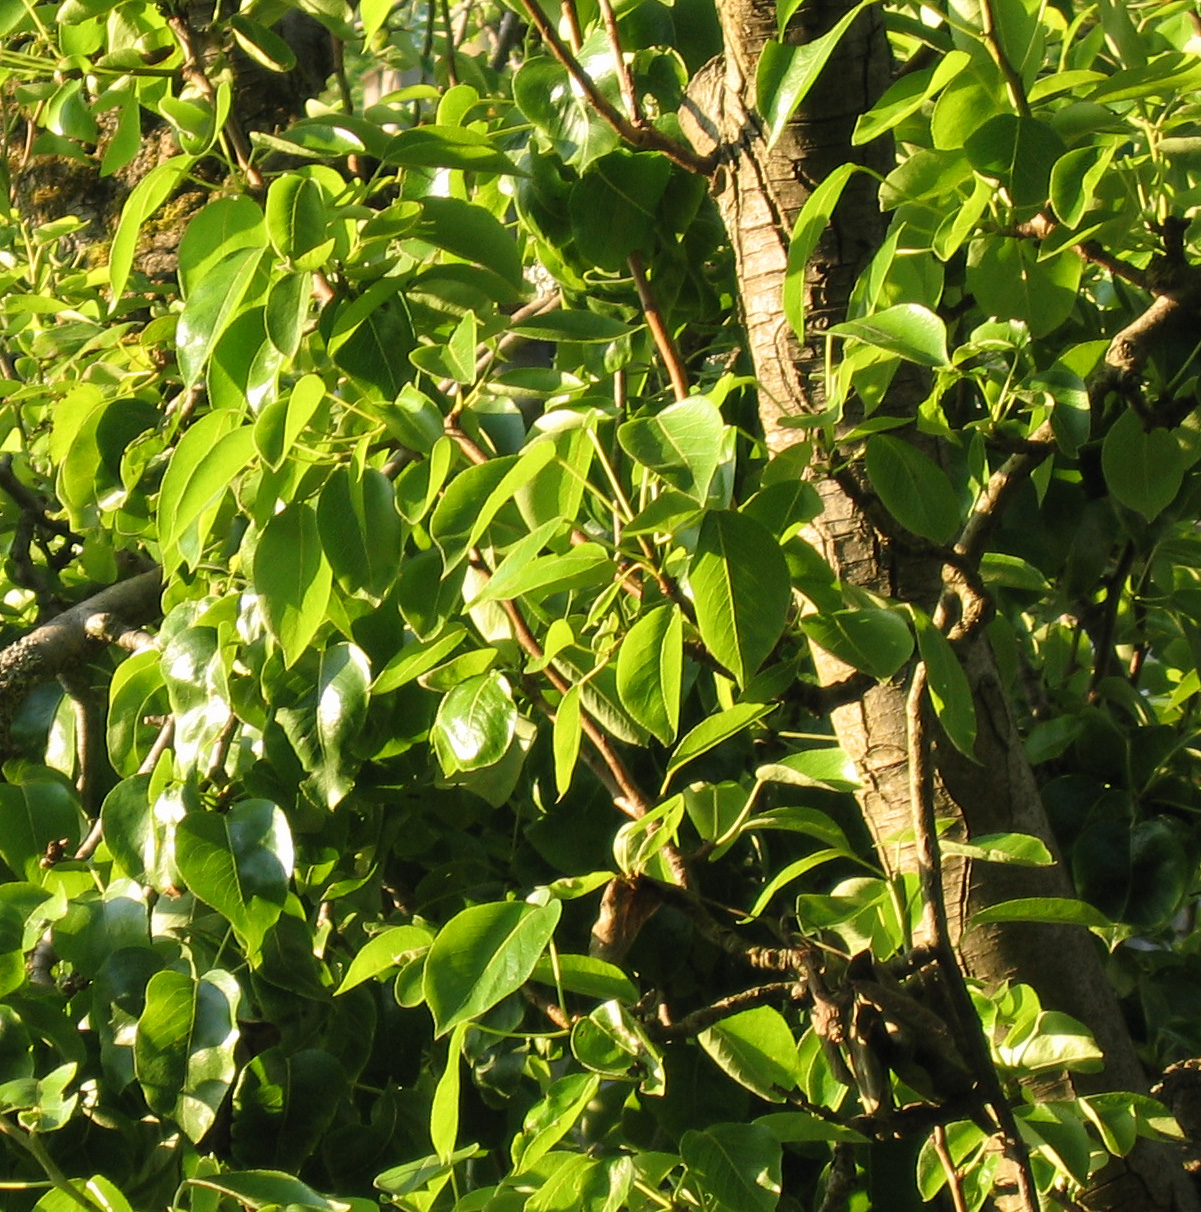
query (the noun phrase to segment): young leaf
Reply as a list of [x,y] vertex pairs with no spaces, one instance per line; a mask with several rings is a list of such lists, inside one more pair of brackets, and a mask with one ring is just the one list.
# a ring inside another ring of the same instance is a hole
[[622,704],[633,718],[666,746],[674,740],[678,727],[683,667],[683,618],[678,606],[664,603],[639,618],[631,628],[618,650],[616,675],[618,691]]
[[565,693],[556,712],[553,728],[553,745],[556,791],[561,800],[569,789],[578,756],[581,741],[580,686],[574,685]]

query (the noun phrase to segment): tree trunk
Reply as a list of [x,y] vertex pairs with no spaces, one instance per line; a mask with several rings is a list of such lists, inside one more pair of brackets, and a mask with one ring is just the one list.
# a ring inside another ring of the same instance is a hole
[[[884,238],[887,223],[878,206],[874,178],[854,174],[805,274],[806,343],[798,342],[781,310],[789,238],[799,211],[810,192],[830,171],[852,159],[885,173],[892,166],[892,148],[885,140],[862,148],[850,144],[855,123],[887,87],[892,66],[880,15],[873,7],[861,15],[841,42],[805,103],[773,148],[767,149],[755,110],[755,70],[765,41],[776,34],[775,0],[718,0],[726,54],[701,70],[689,91],[685,130],[700,152],[718,150],[721,160],[713,189],[735,251],[746,330],[760,390],[760,415],[769,446],[778,454],[805,433],[780,421],[823,407],[824,330],[843,318],[853,284]],[[943,867],[951,934],[966,973],[994,987],[1007,980],[1031,984],[1046,1007],[1064,1011],[1088,1024],[1108,1059],[1104,1073],[1075,1079],[1077,1091],[1146,1089],[1146,1079],[1104,969],[1102,947],[1084,928],[1021,924],[968,928],[973,912],[1016,896],[1074,896],[1065,867],[1033,868],[953,860]],[[1055,854],[1055,843],[986,639],[978,632],[959,647],[973,689],[979,725],[975,764],[936,735],[932,752],[938,815],[956,817],[962,836],[1017,830],[1041,838]],[[861,503],[827,475],[818,482],[827,507],[814,526],[814,539],[841,581],[932,611],[942,589],[939,563],[891,542],[874,528]],[[878,842],[911,826],[905,686],[895,682],[876,686],[832,716],[839,740],[858,768],[864,787],[860,799],[866,822]],[[1091,1209],[1193,1209],[1200,1205],[1172,1150],[1157,1145],[1107,1166],[1084,1202]],[[827,31],[853,6],[851,0],[807,0],[787,28],[786,41],[803,44]],[[898,373],[883,408],[896,415],[912,417],[927,388],[912,367]],[[894,869],[915,869],[914,848],[881,847],[882,859]],[[829,684],[852,671],[815,649],[820,677]]]

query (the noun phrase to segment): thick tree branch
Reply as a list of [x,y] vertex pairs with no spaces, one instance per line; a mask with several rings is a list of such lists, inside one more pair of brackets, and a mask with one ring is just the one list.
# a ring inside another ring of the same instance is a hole
[[155,569],[109,586],[92,597],[66,611],[0,651],[0,751],[7,749],[9,729],[22,700],[33,687],[68,670],[85,657],[93,640],[88,631],[89,620],[98,615],[115,615],[132,625],[148,622],[160,616],[161,570]]

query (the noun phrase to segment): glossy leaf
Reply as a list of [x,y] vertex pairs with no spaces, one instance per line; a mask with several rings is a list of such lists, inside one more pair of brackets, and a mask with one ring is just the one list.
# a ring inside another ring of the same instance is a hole
[[516,991],[529,977],[556,928],[562,903],[553,899],[541,907],[512,901],[480,905],[461,911],[440,930],[426,959],[423,982],[424,997],[433,1015],[437,1035],[444,1035],[458,1024],[479,1017],[498,1002]]
[[734,677],[744,687],[773,649],[784,628],[791,597],[791,582],[785,558],[770,534],[750,517],[733,511],[714,511],[705,514],[688,574],[696,609],[697,625],[708,650]]
[[931,368],[948,366],[946,326],[936,314],[920,304],[908,303],[894,306],[861,319],[844,321],[829,328],[830,334],[853,338],[873,347]]
[[496,764],[503,758],[514,737],[517,724],[517,709],[506,680],[501,674],[495,672],[469,678],[449,692],[440,703],[434,724],[432,738],[444,774],[482,769]]
[[616,675],[618,692],[623,705],[634,719],[665,745],[673,741],[678,730],[683,668],[683,620],[678,607],[666,603],[641,616],[631,628],[618,650]]
[[265,800],[247,800],[233,806],[227,813],[191,813],[180,822],[176,832],[176,861],[190,889],[227,919],[253,952],[257,952],[265,935],[283,910],[293,859],[292,839],[285,816],[277,806]]
[[192,1142],[198,1142],[212,1125],[236,1073],[234,1051],[239,1036],[236,1018],[240,995],[236,980],[227,972],[212,968],[198,979],[177,971],[163,970],[153,975],[146,988],[145,1007],[138,1021],[134,1050],[136,1076],[151,1109],[172,1119]]
[[274,515],[265,526],[256,549],[253,570],[254,587],[260,597],[267,626],[278,641],[289,666],[297,661],[322,624],[332,585],[332,572],[321,545],[318,525],[314,510],[306,504],[294,504]]
[[891,679],[913,652],[913,637],[903,619],[893,612],[879,609],[837,611],[827,615],[814,615],[803,620],[802,627],[810,639],[847,664],[880,680]]

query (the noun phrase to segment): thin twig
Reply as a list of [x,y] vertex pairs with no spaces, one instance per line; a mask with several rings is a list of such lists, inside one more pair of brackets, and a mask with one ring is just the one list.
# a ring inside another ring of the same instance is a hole
[[637,252],[630,254],[628,261],[643,312],[659,353],[668,372],[677,402],[686,398],[690,395],[690,386],[679,350],[664,320],[646,276],[641,257]]
[[791,980],[774,982],[750,988],[717,1000],[669,1024],[649,1023],[646,1029],[653,1039],[665,1042],[692,1038],[724,1019],[751,1008],[784,1000],[801,1001],[809,996],[804,982]]
[[635,126],[641,126],[644,122],[635,87],[632,73],[623,53],[616,17],[611,0],[599,0],[599,5],[614,61],[614,67],[622,97],[629,115]]
[[933,1128],[932,1139],[933,1147],[946,1176],[947,1186],[955,1212],[968,1212],[960,1176],[955,1166],[947,1145],[945,1126],[939,1123]]
[[[216,88],[207,74],[200,46],[201,36],[191,24],[184,10],[179,8],[168,15],[166,23],[175,35],[183,56],[183,62],[180,71],[185,80],[194,85],[215,110],[217,102]],[[251,163],[251,147],[243,130],[231,107],[223,129],[238,165],[251,189],[257,191],[264,189],[265,183],[260,171]]]
[[1023,83],[1020,75],[1006,55],[996,28],[996,18],[993,9],[993,0],[981,0],[980,13],[982,30],[987,46],[1003,77],[1012,102],[1020,117],[1030,117],[1030,108]]
[[573,53],[564,43],[546,17],[536,0],[521,0],[523,10],[552,52],[583,92],[589,103],[612,128],[632,146],[660,151],[675,163],[689,171],[708,176],[716,166],[716,156],[702,157],[648,123],[638,125],[617,110],[584,70]]

